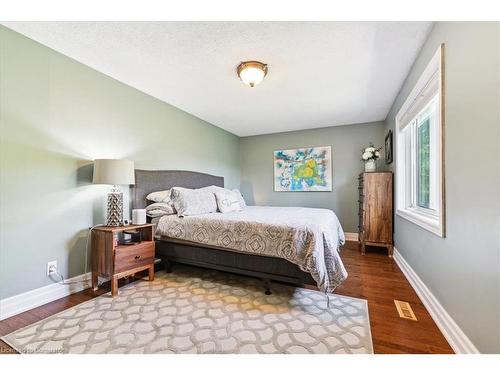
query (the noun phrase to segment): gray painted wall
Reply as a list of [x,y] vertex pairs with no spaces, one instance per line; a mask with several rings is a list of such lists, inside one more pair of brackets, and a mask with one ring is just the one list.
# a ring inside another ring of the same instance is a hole
[[[308,130],[247,137],[240,138],[241,191],[245,198],[250,204],[282,206],[301,206],[327,208],[334,210],[346,232],[357,232],[357,216],[358,204],[357,176],[364,168],[361,159],[361,149],[371,141],[376,145],[383,145],[385,128],[383,122],[376,123],[331,127]],[[273,150],[313,146],[327,146],[332,145],[333,171],[333,192],[273,192]],[[378,160],[381,167],[384,160]]]
[[500,236],[500,172],[499,63],[499,23],[448,23],[438,22],[433,29],[393,105],[386,121],[386,127],[394,129],[395,116],[440,43],[445,43],[445,158],[447,237],[443,239],[396,215],[395,224],[395,243],[396,247],[457,323],[481,352],[500,353]]
[[180,169],[193,170],[224,176],[228,187],[239,187],[239,164],[238,137],[87,67],[0,25],[0,295],[0,299],[52,283],[45,274],[46,262],[57,259],[62,274],[67,278],[84,273],[85,228],[104,221],[103,210],[108,186],[90,184],[92,172],[91,160],[98,158],[128,158],[135,161],[138,168],[151,169]]

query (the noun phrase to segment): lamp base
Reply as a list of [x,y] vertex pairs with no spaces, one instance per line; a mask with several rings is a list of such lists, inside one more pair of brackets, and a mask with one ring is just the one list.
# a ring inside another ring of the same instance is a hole
[[123,226],[123,192],[116,190],[111,191],[113,192],[108,193],[107,200],[107,219],[106,226]]

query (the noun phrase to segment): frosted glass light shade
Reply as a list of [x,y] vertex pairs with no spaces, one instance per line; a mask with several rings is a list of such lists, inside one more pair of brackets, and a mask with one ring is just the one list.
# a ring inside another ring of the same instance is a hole
[[126,185],[131,185],[135,184],[135,179],[134,162],[129,160],[121,159],[97,159],[94,161],[93,182],[95,184]]
[[237,71],[238,75],[243,82],[248,86],[253,87],[259,84],[263,80],[267,73],[267,65],[257,61],[246,61],[248,62],[243,62],[238,66]]

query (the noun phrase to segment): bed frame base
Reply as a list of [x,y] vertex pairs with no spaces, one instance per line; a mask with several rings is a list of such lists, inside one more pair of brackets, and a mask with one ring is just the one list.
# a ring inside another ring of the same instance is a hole
[[271,280],[298,285],[310,284],[314,285],[316,283],[309,274],[299,269],[297,265],[291,263],[284,259],[272,257],[240,253],[226,250],[202,247],[192,245],[176,243],[162,240],[156,240],[156,256],[162,260],[163,266],[167,273],[171,272],[173,263],[183,264],[259,278],[263,280],[266,295],[271,295]]

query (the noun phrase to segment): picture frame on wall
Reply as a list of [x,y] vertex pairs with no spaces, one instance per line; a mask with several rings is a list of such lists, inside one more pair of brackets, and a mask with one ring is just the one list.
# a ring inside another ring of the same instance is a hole
[[393,161],[393,135],[392,130],[389,130],[385,138],[385,163],[390,165]]
[[319,192],[332,191],[332,150],[331,146],[316,146],[293,149],[274,151],[274,191],[279,192]]

